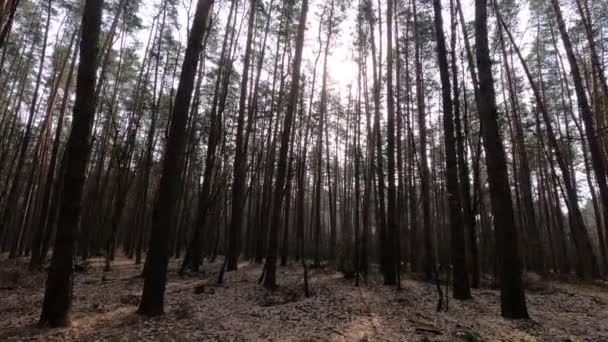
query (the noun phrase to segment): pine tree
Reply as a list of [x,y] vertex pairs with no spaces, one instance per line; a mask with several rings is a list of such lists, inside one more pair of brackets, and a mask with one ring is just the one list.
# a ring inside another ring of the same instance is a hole
[[83,17],[82,37],[80,47],[80,61],[77,74],[76,97],[73,112],[72,126],[63,161],[65,165],[62,176],[64,185],[62,191],[58,220],[58,226],[51,263],[48,274],[42,311],[39,324],[43,326],[70,326],[70,315],[72,299],[74,270],[75,244],[81,210],[82,193],[84,186],[86,167],[89,154],[91,134],[93,123],[95,105],[94,88],[98,63],[99,41],[101,23],[103,0],[86,0]]
[[308,0],[303,0],[301,6],[296,41],[296,47],[292,70],[291,85],[285,115],[281,137],[276,183],[273,193],[274,203],[274,207],[271,215],[269,244],[265,267],[264,287],[272,289],[276,286],[276,267],[278,247],[278,236],[282,205],[285,194],[285,184],[287,176],[287,160],[290,142],[290,132],[291,132],[298,98],[300,83],[300,75],[306,27],[306,22],[308,11]]
[[483,127],[482,132],[487,164],[488,180],[490,184],[490,194],[494,219],[496,247],[498,262],[498,275],[500,280],[501,300],[501,311],[503,316],[509,318],[528,318],[528,314],[526,304],[522,280],[522,262],[519,254],[517,233],[514,220],[514,215],[508,178],[505,150],[498,127],[498,116],[488,38],[487,11],[487,0],[475,0],[475,19],[477,64],[479,77],[479,97],[478,110]]
[[184,163],[185,133],[187,120],[200,53],[210,11],[214,0],[199,0],[197,5],[181,70],[180,78],[176,94],[171,123],[163,164],[163,168],[158,195],[154,207],[152,227],[144,277],[144,287],[138,313],[147,316],[156,316],[164,314],[164,294],[166,285],[167,267],[169,255],[169,242],[170,226],[176,211],[177,191],[181,184],[180,173]]
[[448,199],[451,231],[451,253],[453,268],[453,273],[454,285],[453,289],[455,298],[464,300],[472,298],[469,285],[469,276],[467,268],[463,221],[462,216],[461,194],[459,189],[457,155],[456,148],[457,146],[454,125],[454,119],[453,104],[447,56],[447,51],[443,29],[442,8],[440,0],[434,0],[435,28],[437,39],[437,49],[442,87],[444,140],[446,157],[446,171]]

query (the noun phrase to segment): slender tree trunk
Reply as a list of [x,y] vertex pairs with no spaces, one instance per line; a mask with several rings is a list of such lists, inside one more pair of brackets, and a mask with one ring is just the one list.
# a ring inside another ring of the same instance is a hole
[[239,110],[238,113],[236,137],[236,151],[234,163],[234,176],[232,190],[232,219],[230,220],[227,270],[232,271],[237,270],[238,266],[238,259],[240,252],[240,245],[241,233],[243,222],[243,215],[245,200],[245,188],[247,165],[247,157],[246,144],[244,135],[246,103],[247,97],[247,87],[249,75],[249,68],[251,61],[254,25],[255,21],[256,4],[256,0],[250,0],[249,19],[248,30],[240,90]]
[[[355,185],[354,193],[355,197],[354,216],[355,248],[354,258],[353,263],[355,267],[355,277],[356,285],[359,286],[359,279],[361,268],[361,261],[362,257],[361,244],[362,240],[361,233],[361,216],[360,211],[361,203],[361,148],[360,144],[361,108],[362,85],[361,78],[362,74],[360,64],[358,69],[357,84],[356,117],[355,124],[356,126],[354,134],[354,169]],[[358,55],[361,63],[362,56],[361,47],[358,45]],[[358,41],[359,45],[362,42]],[[361,37],[358,38],[360,41]]]
[[538,109],[543,118],[546,127],[549,144],[555,155],[559,167],[564,179],[565,195],[566,204],[568,208],[572,232],[578,256],[578,264],[577,271],[581,277],[588,279],[597,276],[599,272],[597,262],[593,253],[588,235],[578,203],[578,196],[576,190],[572,182],[572,175],[564,157],[555,133],[552,126],[551,120],[540,90],[536,84],[528,67],[506,24],[502,18],[497,8],[496,10],[497,16],[520,60],[533,92]]
[[[405,127],[404,125],[403,102],[402,96],[403,92],[402,79],[403,81],[402,53],[400,33],[400,20],[399,11],[401,7],[399,2],[395,0],[394,5],[395,34],[396,74],[396,113],[397,129],[396,133],[397,173],[397,203],[398,227],[397,231],[399,236],[398,240],[399,252],[397,258],[398,267],[397,280],[398,288],[401,289],[401,266],[402,262],[407,266],[408,258],[408,248],[409,234],[408,229],[409,219],[407,209],[407,203],[408,199],[406,190],[405,157],[408,146],[403,140]],[[405,58],[406,62],[405,75],[409,79],[409,47],[406,43],[405,48]],[[410,22],[408,14],[405,30],[405,37],[409,39]],[[409,109],[409,89],[406,89],[406,97],[405,102]],[[407,84],[409,87],[409,80]]]
[[459,189],[457,151],[456,152],[457,141],[454,130],[454,116],[447,52],[443,27],[442,8],[440,0],[434,0],[435,26],[438,57],[442,87],[443,103],[443,116],[446,169],[446,175],[451,233],[451,254],[453,269],[453,294],[456,299],[466,300],[471,298],[468,272],[467,268],[464,229],[462,218],[461,193]]
[[210,128],[203,177],[203,183],[198,197],[198,211],[196,215],[195,224],[190,242],[181,269],[181,273],[189,263],[191,272],[197,272],[202,258],[202,251],[201,240],[206,227],[207,215],[212,206],[212,178],[214,170],[216,166],[217,154],[217,148],[221,140],[222,128],[221,126],[223,110],[225,101],[225,93],[229,84],[229,74],[230,70],[229,63],[229,41],[236,22],[236,9],[237,1],[233,1],[231,5],[229,15],[226,23],[225,30],[217,76],[215,83],[215,89],[209,121],[210,121]]
[[[293,167],[295,156],[294,157],[295,143],[295,126],[292,130],[290,139],[291,143],[289,154],[289,160],[288,164],[286,185],[285,189],[286,199],[283,217],[284,223],[283,239],[281,253],[281,266],[286,266],[289,253],[289,248],[290,214],[292,195],[292,181],[294,172]],[[304,106],[304,88],[303,86],[300,95],[300,106],[299,117],[302,121]]]
[[290,133],[292,128],[293,118],[296,108],[300,84],[300,74],[308,9],[308,0],[303,0],[299,20],[296,42],[296,48],[293,63],[291,85],[285,116],[283,128],[281,135],[281,141],[277,171],[277,175],[275,187],[273,192],[274,202],[274,208],[271,215],[269,245],[265,268],[264,286],[271,289],[276,287],[276,267],[278,244],[278,231],[281,218],[281,211],[285,189],[284,188],[287,176],[287,161],[290,142]]
[[387,146],[388,160],[387,164],[388,192],[387,233],[387,243],[384,247],[387,251],[386,269],[384,273],[384,285],[393,285],[397,284],[399,268],[399,251],[398,226],[396,184],[395,145],[395,108],[393,82],[393,67],[394,63],[393,56],[393,10],[394,12],[393,0],[388,0],[387,5],[387,103],[388,114],[387,121],[387,129],[388,141]]
[[[76,59],[78,55],[78,50],[76,48],[69,58],[74,42],[77,47],[81,40],[80,27],[74,29],[74,32],[72,36],[66,57],[66,62],[70,57],[70,64],[67,79],[63,89],[63,97],[58,117],[49,164],[42,194],[42,205],[38,222],[31,245],[32,253],[30,261],[30,269],[35,269],[40,267],[44,260],[42,260],[42,246],[43,236],[46,230],[50,228],[48,220],[52,194],[56,182],[57,160],[59,152],[60,140],[64,122],[64,116],[67,109],[67,105],[69,97],[69,89],[71,85],[73,76],[73,72],[76,65]],[[63,72],[61,72],[57,82],[56,88],[59,88],[59,81]],[[48,111],[52,111],[51,106]]]
[[[416,43],[415,53],[416,75],[416,88],[418,112],[419,143],[420,147],[419,162],[420,174],[421,198],[423,215],[424,253],[424,270],[426,278],[430,280],[433,277],[435,262],[432,239],[431,211],[430,206],[430,184],[427,151],[426,110],[425,109],[424,88],[421,58],[421,42],[419,36],[419,27],[416,4],[417,0],[413,0],[414,31],[414,35]],[[413,243],[412,250],[413,252],[417,251],[415,236],[413,234],[412,243]]]
[[522,202],[523,220],[524,218],[522,229],[525,229],[527,237],[526,242],[529,246],[529,257],[526,263],[529,270],[544,273],[544,253],[540,238],[540,233],[536,221],[536,216],[534,208],[534,201],[532,195],[532,189],[531,174],[528,157],[527,148],[524,140],[524,136],[519,104],[514,77],[512,75],[512,70],[509,64],[509,60],[502,35],[502,30],[499,25],[498,31],[505,71],[507,80],[509,99],[512,109],[515,140],[516,143],[514,149],[516,154],[513,158],[517,160],[519,166],[518,183],[522,193]]
[[[383,161],[382,136],[380,124],[381,112],[380,104],[381,96],[381,67],[382,59],[381,55],[382,47],[378,54],[375,40],[375,20],[373,12],[373,8],[370,1],[367,15],[369,26],[372,60],[372,70],[373,84],[372,88],[374,111],[373,127],[372,129],[373,141],[369,142],[372,152],[371,156],[377,184],[375,193],[376,205],[376,215],[378,220],[377,225],[378,249],[380,252],[380,262],[382,273],[390,278],[392,278],[388,273],[395,271],[390,264],[391,243],[388,242],[385,200],[385,194],[384,190],[386,186],[385,176],[383,166]],[[382,25],[380,22],[379,26],[381,29]],[[378,41],[382,42],[382,38]]]
[[[560,6],[559,1],[555,0],[551,0],[556,17],[557,25],[560,32],[568,60],[578,102],[577,101],[584,125],[591,156],[591,164],[595,174],[598,185],[600,196],[604,204],[603,209],[604,222],[608,222],[608,185],[606,167],[600,145],[599,138],[597,135],[594,120],[594,116],[588,101],[580,71],[572,45],[568,32],[565,25]],[[591,271],[593,276],[598,276],[599,271],[596,263]],[[602,81],[606,96],[608,96],[608,91],[605,78]],[[596,57],[594,45],[591,39],[592,55]],[[589,259],[579,260],[579,263],[587,263],[593,261]],[[596,65],[601,75],[603,75],[602,68],[598,65]]]
[[[38,104],[39,90],[41,84],[44,65],[46,54],[52,7],[52,0],[49,0],[47,4],[47,17],[42,44],[41,55],[31,102],[23,140],[20,146],[17,162],[16,169],[7,199],[7,206],[2,214],[2,219],[0,222],[0,238],[6,226],[9,226],[9,230],[14,225],[18,225],[15,220],[15,214],[23,211],[18,209],[20,201],[22,180],[21,182],[22,171],[25,163],[30,141],[32,139],[33,129]],[[33,47],[36,42],[35,38],[32,43],[32,49],[30,53],[33,53]],[[17,115],[19,111],[17,109],[14,114]],[[37,168],[36,163],[31,166]],[[28,202],[25,200],[24,205]]]

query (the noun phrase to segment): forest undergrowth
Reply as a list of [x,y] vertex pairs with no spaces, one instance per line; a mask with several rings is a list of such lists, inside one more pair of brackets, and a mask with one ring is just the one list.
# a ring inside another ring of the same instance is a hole
[[509,320],[500,317],[499,294],[488,279],[480,290],[472,290],[474,299],[470,301],[449,300],[447,312],[436,312],[438,294],[435,285],[417,280],[411,274],[402,279],[402,290],[384,286],[376,270],[372,270],[367,281],[356,287],[354,281],[345,279],[332,265],[323,268],[309,269],[310,298],[304,296],[302,267],[296,263],[277,269],[280,276],[279,288],[271,292],[257,284],[263,266],[241,262],[238,272],[226,272],[223,284],[217,285],[217,273],[223,262],[220,257],[215,263],[203,265],[204,274],[177,276],[179,263],[175,260],[170,263],[168,276],[165,315],[155,318],[146,318],[135,314],[143,282],[140,266],[121,256],[115,262],[111,272],[103,272],[104,258],[94,258],[80,268],[75,278],[71,328],[40,329],[36,326],[43,297],[45,272],[34,273],[26,271],[26,259],[0,260],[0,341],[50,340],[113,341],[150,340],[159,341],[261,341],[510,341],[593,341],[608,340],[608,285],[600,283],[585,284],[562,280],[544,280],[533,274],[526,274],[527,301],[532,320]]

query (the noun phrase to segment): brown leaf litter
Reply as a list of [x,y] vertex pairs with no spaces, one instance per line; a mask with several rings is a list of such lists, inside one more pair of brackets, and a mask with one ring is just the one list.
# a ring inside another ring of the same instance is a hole
[[508,320],[500,317],[498,291],[487,288],[473,291],[474,300],[462,302],[450,299],[448,312],[436,312],[437,293],[434,285],[407,278],[403,280],[403,290],[397,292],[395,287],[382,286],[375,275],[359,287],[329,269],[313,269],[309,271],[311,294],[310,299],[304,296],[301,268],[297,265],[279,268],[277,277],[280,287],[271,293],[257,283],[262,266],[243,263],[237,272],[226,273],[224,284],[216,285],[217,272],[222,261],[204,265],[206,275],[180,277],[175,273],[179,264],[175,259],[171,263],[165,302],[165,316],[148,319],[135,314],[142,288],[141,267],[124,258],[117,259],[111,272],[103,274],[103,258],[91,259],[88,269],[76,274],[71,327],[59,329],[40,329],[36,327],[44,291],[45,272],[28,272],[26,260],[0,260],[0,341],[230,341],[565,341],[608,341],[608,293],[605,286],[545,282],[541,287],[536,279],[527,297],[531,320]]

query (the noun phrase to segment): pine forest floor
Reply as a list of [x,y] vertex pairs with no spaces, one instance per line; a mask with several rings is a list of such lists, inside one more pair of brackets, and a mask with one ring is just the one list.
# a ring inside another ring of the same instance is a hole
[[165,316],[147,319],[135,314],[142,288],[141,267],[122,257],[114,262],[113,270],[103,276],[103,258],[91,258],[89,270],[76,274],[71,328],[60,329],[40,329],[36,327],[44,291],[45,272],[32,273],[27,271],[27,260],[7,260],[4,256],[0,264],[0,341],[36,340],[41,341],[270,341],[577,341],[608,341],[608,287],[536,280],[533,292],[528,291],[527,298],[531,320],[507,320],[499,317],[499,291],[488,288],[473,291],[474,300],[461,302],[450,299],[448,312],[436,312],[438,294],[434,285],[407,278],[403,280],[403,290],[398,293],[394,287],[382,286],[378,275],[369,276],[368,283],[355,288],[353,280],[345,280],[340,273],[323,269],[309,269],[311,297],[304,297],[302,269],[299,265],[278,268],[277,277],[281,287],[271,293],[256,283],[263,267],[241,262],[239,271],[226,273],[224,285],[216,285],[217,271],[221,265],[221,260],[202,266],[207,274],[181,277],[176,274],[178,261],[171,261],[165,303]]

